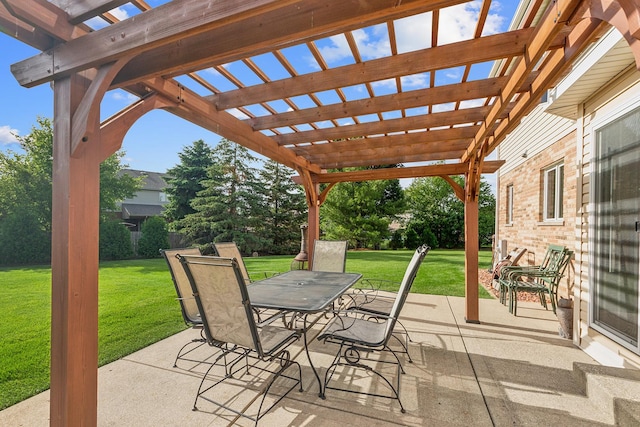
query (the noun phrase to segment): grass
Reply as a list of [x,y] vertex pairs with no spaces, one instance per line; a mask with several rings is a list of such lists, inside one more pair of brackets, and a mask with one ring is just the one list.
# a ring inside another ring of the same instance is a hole
[[[99,289],[99,364],[103,365],[145,347],[185,328],[175,297],[175,293],[164,259],[134,260],[101,263]],[[49,267],[25,267],[21,268],[0,268],[0,282],[2,286],[2,297],[0,301],[0,336],[3,342],[0,348],[0,410],[49,388],[51,293],[51,271]],[[464,296],[464,251],[435,250],[428,254],[413,285],[413,292],[443,295]],[[400,281],[413,251],[352,251],[348,253],[346,271],[361,272],[365,277]],[[288,271],[293,256],[273,256],[244,259],[250,272]],[[480,252],[480,268],[488,268],[491,252]],[[491,298],[489,294],[480,286],[480,298]],[[259,278],[260,274],[254,274],[252,278]]]

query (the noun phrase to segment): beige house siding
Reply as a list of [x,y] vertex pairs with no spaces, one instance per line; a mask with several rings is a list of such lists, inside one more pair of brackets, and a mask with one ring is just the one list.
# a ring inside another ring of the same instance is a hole
[[536,156],[547,148],[575,130],[575,121],[544,112],[547,104],[541,103],[526,117],[522,120],[520,125],[499,145],[499,158],[507,161],[500,171],[500,177],[518,167],[530,159]]
[[589,270],[589,241],[590,183],[591,160],[593,153],[593,137],[595,129],[617,116],[621,111],[633,107],[640,108],[640,77],[635,67],[630,67],[616,79],[596,93],[579,107],[578,131],[582,142],[579,147],[580,155],[578,166],[580,173],[578,198],[580,207],[576,223],[576,236],[580,237],[576,245],[576,282],[574,290],[574,305],[581,308],[574,321],[574,329],[578,327],[575,342],[589,353],[610,364],[640,367],[640,356],[609,339],[589,326],[590,293]]
[[[514,185],[513,221],[510,225],[506,223],[507,215],[506,203],[499,203],[498,219],[499,239],[506,240],[509,248],[520,247],[527,247],[527,252],[520,262],[521,265],[535,265],[541,261],[549,244],[560,244],[573,249],[575,243],[576,180],[576,130],[556,141],[534,156],[527,156],[527,161],[508,172],[500,175],[499,199],[506,201],[507,186]],[[563,220],[558,222],[544,222],[542,218],[543,176],[544,169],[560,161],[564,163]],[[572,290],[575,274],[571,265],[559,289],[559,295],[566,297]]]

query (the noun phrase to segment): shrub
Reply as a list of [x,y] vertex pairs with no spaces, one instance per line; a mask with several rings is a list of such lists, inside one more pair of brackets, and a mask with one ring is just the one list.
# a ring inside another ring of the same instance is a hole
[[399,229],[393,232],[391,239],[389,243],[389,248],[394,250],[399,249],[401,249],[403,246],[402,231]]
[[0,265],[42,264],[50,262],[51,254],[51,237],[50,233],[44,230],[34,213],[26,209],[19,212],[12,213],[5,217],[0,222],[0,261]]
[[168,249],[169,247],[168,234],[169,236],[167,225],[164,219],[160,217],[150,217],[143,223],[141,228],[142,234],[138,244],[138,255],[145,258],[151,258],[160,257],[159,249]]
[[131,258],[133,256],[133,252],[130,233],[126,227],[117,220],[106,220],[100,224],[99,252],[101,260],[115,260]]

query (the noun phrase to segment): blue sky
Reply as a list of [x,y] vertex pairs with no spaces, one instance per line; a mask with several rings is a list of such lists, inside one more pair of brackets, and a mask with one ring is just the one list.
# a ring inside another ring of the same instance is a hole
[[[131,168],[150,171],[163,172],[179,163],[178,153],[198,138],[214,146],[221,138],[215,134],[160,110],[155,110],[145,115],[134,124],[124,139],[125,161]],[[48,84],[28,89],[20,87],[10,71],[10,65],[35,55],[38,51],[4,34],[0,34],[0,88],[4,102],[0,103],[0,150],[21,151],[13,135],[26,135],[36,123],[37,116],[53,118],[53,92]],[[441,11],[440,22],[439,45],[470,38],[474,30],[480,1]],[[399,52],[421,49],[429,46],[431,40],[426,35],[424,16],[396,21],[395,27]],[[375,26],[354,33],[361,55],[366,59],[389,56],[389,42],[383,27]],[[336,36],[317,42],[324,58],[332,68],[354,62],[344,36]],[[485,28],[485,34],[507,30],[518,2],[513,0],[492,3],[492,10]],[[101,104],[101,117],[106,118],[132,103],[134,98],[122,91],[112,91],[107,93]],[[295,49],[302,49],[295,47],[283,50],[300,74],[316,71],[318,67],[310,54]],[[287,76],[267,56],[253,58],[273,80]],[[207,70],[203,76],[215,86],[223,90],[235,88],[216,70]],[[437,84],[455,83],[461,74],[461,68],[436,72]],[[241,78],[246,75],[245,85],[253,84],[251,73],[243,73],[240,62],[224,66]],[[486,77],[491,63],[473,68],[470,79]],[[138,11],[126,6],[113,11],[121,19],[125,19]],[[349,100],[362,97],[363,88],[354,87],[344,91]],[[416,75],[402,83],[410,90],[411,83],[420,84],[429,76]],[[376,94],[385,94],[389,86],[384,81],[374,83],[373,87]],[[272,107],[279,111],[285,111],[287,106],[273,103]],[[302,108],[306,107],[304,99],[293,100]],[[322,100],[327,103],[338,102],[330,99]],[[243,117],[242,113],[237,112],[237,117]],[[446,110],[449,106],[438,106]],[[251,112],[260,115],[260,111]]]

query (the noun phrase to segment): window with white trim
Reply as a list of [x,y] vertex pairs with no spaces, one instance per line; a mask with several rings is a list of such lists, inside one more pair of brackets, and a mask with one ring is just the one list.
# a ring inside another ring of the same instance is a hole
[[513,189],[513,184],[509,184],[506,188],[506,224],[510,226],[513,222],[513,204],[514,206],[513,199],[514,192]]
[[561,220],[563,217],[563,200],[564,178],[564,163],[558,163],[544,170],[543,175],[544,182],[543,189],[543,221],[552,221]]

